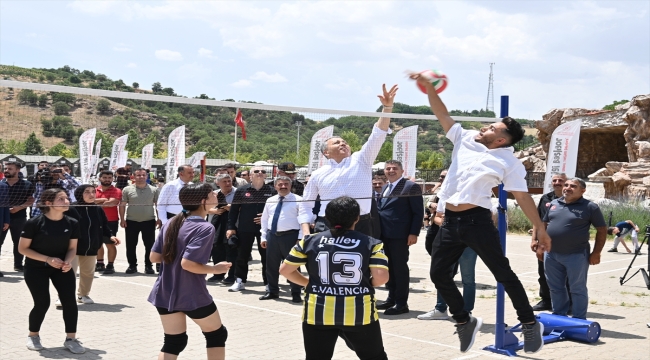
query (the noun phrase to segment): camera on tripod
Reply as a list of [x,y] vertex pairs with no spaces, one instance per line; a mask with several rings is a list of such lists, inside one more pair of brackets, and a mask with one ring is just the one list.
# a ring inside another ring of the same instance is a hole
[[648,236],[650,236],[650,225],[646,225],[645,235]]

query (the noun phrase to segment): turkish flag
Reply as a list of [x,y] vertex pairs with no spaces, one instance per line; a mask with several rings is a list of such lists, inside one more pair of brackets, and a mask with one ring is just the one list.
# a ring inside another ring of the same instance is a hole
[[242,133],[242,136],[243,140],[246,140],[246,137],[245,124],[243,120],[243,117],[240,109],[238,107],[236,115],[235,122],[241,129]]

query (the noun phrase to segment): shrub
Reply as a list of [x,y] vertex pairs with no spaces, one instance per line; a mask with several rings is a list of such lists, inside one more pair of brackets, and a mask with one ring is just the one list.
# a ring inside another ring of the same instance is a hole
[[54,113],[57,115],[67,115],[70,109],[70,107],[65,103],[60,101],[53,103],[53,105]]
[[82,82],[80,78],[78,76],[74,75],[69,77],[69,81],[72,83],[78,84]]
[[45,107],[47,104],[48,98],[46,94],[41,94],[38,98],[38,105],[41,107]]
[[45,79],[46,78],[42,75],[39,75],[38,80],[39,82],[43,82]]
[[104,114],[111,110],[111,105],[109,101],[105,99],[99,99],[97,104],[96,108],[99,113]]
[[100,82],[106,81],[107,80],[107,76],[103,74],[97,74],[96,76],[96,80]]
[[38,101],[38,95],[37,95],[32,91],[34,90],[24,89],[19,93],[18,98],[19,102],[22,103],[26,103],[31,105],[35,105]]
[[68,104],[74,103],[76,99],[76,98],[73,94],[65,93],[52,93],[52,101],[55,102],[62,102]]
[[47,80],[47,81],[52,82],[55,80],[55,75],[53,74],[49,73],[45,76]]
[[95,76],[94,72],[87,70],[83,70],[82,74],[88,78],[93,79],[95,79],[96,76]]

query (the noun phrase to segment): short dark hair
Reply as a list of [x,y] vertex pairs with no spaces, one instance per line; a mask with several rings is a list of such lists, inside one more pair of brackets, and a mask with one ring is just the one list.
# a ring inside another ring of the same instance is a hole
[[183,164],[185,165],[182,165],[177,168],[177,172],[180,173],[184,171],[186,167],[187,168],[193,168],[192,166],[188,164]]
[[505,124],[506,126],[505,132],[510,141],[506,146],[511,146],[517,143],[523,139],[525,133],[521,125],[517,121],[510,117],[504,117],[501,122]]
[[144,168],[137,168],[139,169],[135,169],[133,172],[134,174],[140,171],[145,171],[143,172],[148,173],[148,170]]
[[109,170],[104,170],[102,171],[101,171],[99,176],[101,177],[102,176],[107,175],[114,176],[113,172]]
[[22,168],[22,164],[20,162],[14,161],[9,161],[4,164],[5,167],[11,165],[11,166],[15,166],[17,169],[21,169]]
[[357,201],[351,197],[343,196],[330,201],[327,205],[325,212],[325,217],[331,225],[330,230],[333,236],[338,236],[351,229],[354,224],[358,219],[360,214],[360,207]]
[[401,168],[399,169],[403,169],[403,167],[402,162],[397,160],[392,159],[387,161],[386,160],[385,165],[393,164],[391,165],[397,165]]
[[45,163],[45,164],[49,164],[49,162],[44,160],[42,161],[41,161],[38,163],[39,165]]
[[238,168],[238,164],[234,163],[227,163],[222,166],[225,169],[234,168],[236,170]]
[[381,177],[385,176],[385,172],[384,169],[379,169],[374,172],[375,177],[376,176],[383,176]]

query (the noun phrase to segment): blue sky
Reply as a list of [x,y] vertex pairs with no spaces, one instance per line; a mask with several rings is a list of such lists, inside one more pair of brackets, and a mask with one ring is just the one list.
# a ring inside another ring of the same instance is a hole
[[400,85],[397,101],[415,105],[426,104],[426,98],[404,76],[404,70],[440,69],[450,78],[450,84],[442,96],[449,109],[471,110],[486,107],[489,62],[495,62],[495,109],[498,113],[499,95],[510,95],[510,116],[538,119],[551,108],[572,107],[600,108],[613,100],[628,99],[635,95],[650,93],[650,1],[386,1],[311,2],[145,1],[1,1],[0,5],[0,63],[29,67],[59,67],[66,65],[82,70],[87,69],[148,88],[157,81],[185,96],[195,96],[204,93],[217,99],[231,98],[280,105],[374,111],[380,103],[376,97],[383,83]]

